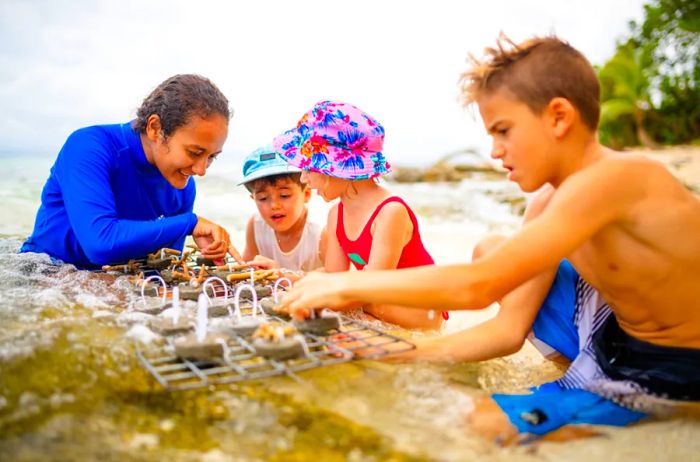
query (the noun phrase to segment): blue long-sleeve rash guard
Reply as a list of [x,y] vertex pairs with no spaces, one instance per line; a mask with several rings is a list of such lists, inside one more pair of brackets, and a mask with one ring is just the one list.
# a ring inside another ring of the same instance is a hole
[[43,190],[33,232],[19,251],[44,253],[85,270],[103,265],[125,262],[133,258],[140,258],[162,247],[182,249],[185,237],[191,233],[198,219],[192,212],[196,189],[194,181],[190,180],[185,188],[180,190],[170,185],[156,168],[147,161],[139,136],[129,123],[118,125],[99,125],[80,129],[71,134],[58,155]]

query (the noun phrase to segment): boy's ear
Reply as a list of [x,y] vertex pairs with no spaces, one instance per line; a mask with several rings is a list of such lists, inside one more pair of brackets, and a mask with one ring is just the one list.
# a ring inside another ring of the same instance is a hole
[[561,138],[567,134],[571,128],[577,115],[577,111],[573,104],[568,99],[561,97],[554,97],[548,104],[545,110],[554,133],[555,137]]
[[311,196],[311,192],[312,192],[311,188],[307,185],[304,189],[303,191],[304,197],[304,201],[307,202],[310,200]]

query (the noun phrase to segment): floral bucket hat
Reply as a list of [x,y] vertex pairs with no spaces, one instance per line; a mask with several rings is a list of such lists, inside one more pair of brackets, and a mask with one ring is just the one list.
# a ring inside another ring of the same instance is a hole
[[273,148],[284,157],[288,163],[303,170],[320,173],[331,176],[351,180],[357,180],[377,177],[391,172],[390,166],[382,153],[384,129],[380,123],[353,105],[335,101],[321,101],[302,117],[295,128],[276,137],[273,142]]

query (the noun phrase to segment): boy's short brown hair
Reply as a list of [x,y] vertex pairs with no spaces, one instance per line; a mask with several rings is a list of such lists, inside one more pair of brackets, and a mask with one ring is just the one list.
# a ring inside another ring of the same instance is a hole
[[262,188],[269,186],[275,186],[279,180],[288,180],[299,185],[303,191],[307,186],[307,184],[301,181],[301,172],[295,172],[291,173],[285,173],[262,177],[243,184],[250,193],[254,193]]
[[485,59],[480,60],[470,55],[472,67],[463,74],[460,80],[461,91],[465,105],[475,102],[478,97],[491,94],[504,88],[538,115],[553,98],[562,97],[568,100],[577,108],[585,125],[595,132],[597,128],[600,115],[600,87],[595,71],[587,59],[579,51],[555,36],[536,37],[517,45],[501,33],[494,48],[485,48]]

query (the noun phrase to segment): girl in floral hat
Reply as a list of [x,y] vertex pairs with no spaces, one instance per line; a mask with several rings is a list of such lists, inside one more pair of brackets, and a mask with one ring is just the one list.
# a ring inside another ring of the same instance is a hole
[[[435,263],[422,243],[415,214],[405,202],[377,183],[376,178],[390,172],[390,166],[382,153],[384,130],[380,123],[353,105],[334,101],[321,101],[301,118],[296,127],[275,138],[273,145],[275,150],[283,155],[287,162],[303,171],[301,179],[317,191],[328,202],[340,198],[339,202],[330,209],[327,223],[328,241],[324,268],[328,272],[348,271],[352,263],[358,270],[392,269],[429,265]],[[408,328],[436,329],[441,327],[443,318],[440,314],[393,305],[363,306],[364,311],[379,319]]]

